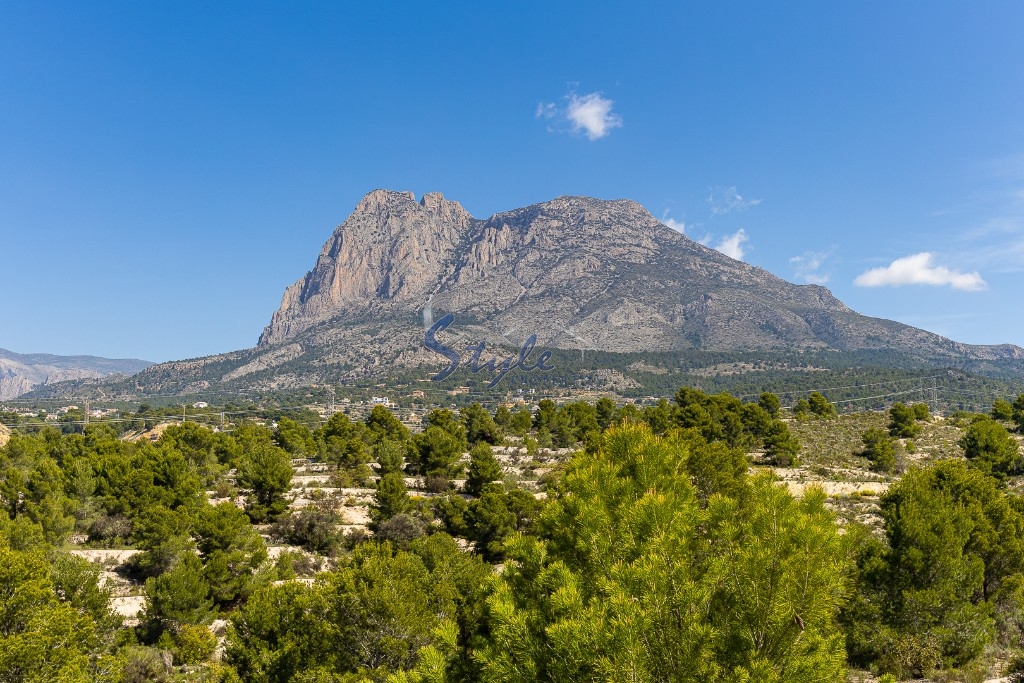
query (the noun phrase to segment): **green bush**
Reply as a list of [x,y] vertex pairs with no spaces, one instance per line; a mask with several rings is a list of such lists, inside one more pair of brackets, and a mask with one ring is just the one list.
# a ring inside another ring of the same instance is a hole
[[919,434],[921,428],[916,422],[917,418],[913,408],[902,403],[895,403],[889,411],[890,416],[889,431],[890,435],[899,438],[913,438]]
[[871,467],[872,471],[892,472],[896,465],[896,450],[894,442],[885,430],[878,428],[871,428],[863,433],[862,438],[864,450],[860,453],[871,461]]
[[193,665],[208,660],[215,651],[217,643],[216,638],[206,626],[196,625],[183,625],[177,629],[173,636],[173,646],[172,651],[175,664]]

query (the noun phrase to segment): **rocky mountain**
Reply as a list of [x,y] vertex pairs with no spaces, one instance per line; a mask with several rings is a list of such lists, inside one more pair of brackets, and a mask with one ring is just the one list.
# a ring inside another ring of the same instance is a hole
[[456,323],[498,342],[517,345],[526,335],[537,334],[539,344],[559,348],[589,348],[608,351],[639,351],[828,348],[840,350],[885,349],[932,355],[986,359],[1024,359],[1024,351],[1014,346],[967,346],[896,322],[866,317],[853,312],[822,286],[791,284],[764,270],[727,257],[662,224],[640,205],[628,200],[607,201],[583,197],[566,197],[476,220],[458,204],[434,192],[417,201],[412,193],[379,190],[369,193],[326,243],[312,271],[286,290],[281,305],[259,340],[260,349],[283,348],[293,343],[317,345],[351,336],[350,329],[372,322],[396,321],[423,336],[416,322],[446,312],[455,313]]
[[425,331],[449,313],[454,319],[436,334],[438,341],[468,359],[467,347],[485,342],[490,353],[497,346],[513,350],[534,334],[537,347],[618,353],[655,352],[805,352],[876,353],[929,365],[988,368],[1024,375],[1024,350],[1012,345],[969,346],[893,321],[863,316],[849,309],[823,286],[791,284],[761,269],[725,256],[662,224],[633,201],[567,197],[478,219],[437,192],[416,199],[413,193],[377,190],[366,195],[325,244],[312,270],[289,288],[254,349],[155,366],[130,380],[139,391],[201,391],[216,385],[276,389],[378,376],[409,368],[436,371],[449,361],[424,347]]
[[46,354],[20,354],[0,349],[0,400],[12,399],[29,392],[41,386],[65,381],[100,378],[114,374],[127,375],[134,374],[152,365],[150,362],[132,359],[111,359],[89,356],[61,356]]

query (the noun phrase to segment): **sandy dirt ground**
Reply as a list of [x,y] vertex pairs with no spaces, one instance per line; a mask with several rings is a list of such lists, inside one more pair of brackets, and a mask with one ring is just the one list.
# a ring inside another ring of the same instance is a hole
[[828,496],[847,496],[856,493],[863,495],[880,496],[888,490],[889,484],[882,482],[842,482],[806,480],[808,481],[784,481],[779,483],[786,486],[792,495],[799,497],[809,488],[815,486],[821,487]]
[[178,424],[176,423],[161,423],[154,426],[153,429],[146,431],[140,434],[134,434],[125,438],[128,441],[139,441],[144,439],[153,442],[157,441],[166,429],[173,424]]
[[129,558],[143,551],[132,549],[81,549],[79,550],[70,550],[70,554],[78,556],[90,561],[102,564],[106,566],[124,564]]
[[342,509],[344,520],[343,524],[347,526],[364,526],[370,523],[369,507],[365,506],[355,506],[351,507],[346,507]]
[[146,598],[143,596],[127,596],[125,597],[116,597],[111,599],[111,608],[118,614],[128,619],[137,619],[142,611],[145,609]]

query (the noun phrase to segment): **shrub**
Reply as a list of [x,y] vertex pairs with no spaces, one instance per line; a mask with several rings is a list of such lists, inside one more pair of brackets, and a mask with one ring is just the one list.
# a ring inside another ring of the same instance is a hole
[[895,403],[889,411],[890,417],[889,430],[890,436],[905,438],[914,438],[920,431],[920,426],[916,424],[916,415],[913,408],[902,403]]
[[300,546],[311,552],[327,555],[333,555],[341,544],[343,536],[337,528],[340,517],[333,509],[332,503],[328,500],[281,517],[272,527],[271,534],[289,544]]
[[861,454],[871,461],[871,467],[872,471],[891,472],[896,466],[896,454],[895,445],[886,431],[880,428],[873,428],[864,432],[862,438],[864,449]]
[[413,541],[424,536],[426,532],[426,526],[421,520],[406,513],[400,513],[381,523],[376,527],[375,538],[382,541],[390,541],[395,547],[406,550]]
[[1019,474],[1024,470],[1024,461],[1021,457],[1020,449],[1016,441],[1001,424],[989,418],[983,418],[972,423],[965,432],[960,442],[972,466],[999,479]]
[[808,406],[811,413],[820,417],[826,418],[835,417],[836,413],[835,406],[831,403],[819,392],[812,392],[809,397],[808,402]]
[[90,525],[88,533],[88,541],[106,547],[124,542],[132,534],[133,526],[131,520],[122,515],[103,515],[97,519]]
[[208,660],[216,649],[216,638],[206,626],[192,625],[184,625],[177,629],[173,636],[174,646],[172,650],[174,662],[180,664],[196,664]]

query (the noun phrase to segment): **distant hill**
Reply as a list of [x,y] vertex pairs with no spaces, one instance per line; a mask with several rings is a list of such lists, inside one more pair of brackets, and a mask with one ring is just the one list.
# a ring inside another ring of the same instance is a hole
[[538,348],[577,351],[616,365],[629,361],[631,370],[615,367],[620,374],[638,373],[645,363],[634,354],[668,354],[676,365],[689,365],[687,358],[712,354],[759,354],[765,358],[784,356],[787,367],[806,363],[793,354],[844,356],[888,367],[953,367],[980,373],[1024,376],[1024,349],[1010,345],[966,345],[898,322],[864,316],[852,311],[822,286],[791,284],[762,269],[725,256],[662,224],[640,205],[632,201],[566,197],[478,219],[436,192],[417,200],[411,192],[377,190],[367,194],[328,239],[312,269],[288,289],[255,348],[154,366],[117,386],[134,394],[165,392],[193,393],[214,388],[277,390],[388,377],[423,378],[448,365],[448,360],[424,346],[426,329],[452,313],[450,326],[436,331],[436,339],[467,362],[473,354],[467,349],[484,341],[489,354],[514,352],[533,334]]
[[153,365],[151,362],[133,359],[109,359],[91,356],[62,356],[47,354],[19,354],[0,348],[0,400],[12,399],[29,392],[39,387],[63,381],[100,378],[115,374],[120,375],[132,375]]

